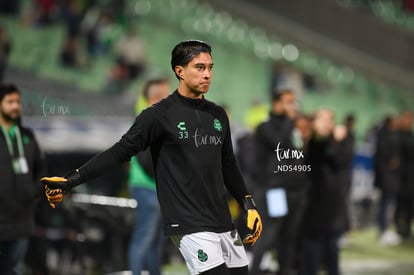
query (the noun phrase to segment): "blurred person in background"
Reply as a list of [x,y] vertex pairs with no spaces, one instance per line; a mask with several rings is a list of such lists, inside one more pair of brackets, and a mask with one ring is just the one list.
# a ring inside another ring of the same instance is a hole
[[307,153],[309,142],[312,137],[313,133],[312,122],[312,117],[304,114],[300,114],[296,117],[295,122],[295,126],[298,131],[299,131],[303,144],[302,148],[305,153]]
[[107,83],[104,89],[104,92],[108,94],[119,94],[124,92],[127,88],[130,83],[128,66],[122,61],[122,60],[118,59],[116,61],[109,70]]
[[34,20],[36,21],[32,22],[40,26],[46,26],[56,22],[57,20],[57,12],[58,6],[56,0],[35,0],[34,3]]
[[[171,52],[171,67],[179,83],[176,91],[165,99],[140,113],[131,127],[115,145],[96,156],[79,168],[72,171],[64,177],[46,177],[41,180],[45,185],[46,195],[52,205],[62,202],[64,193],[79,185],[103,174],[106,170],[126,162],[137,153],[150,148],[152,156],[157,188],[157,193],[163,219],[164,233],[169,236],[181,253],[191,274],[229,275],[248,275],[248,260],[243,243],[254,244],[260,236],[262,229],[261,219],[252,197],[246,187],[234,155],[228,118],[223,108],[205,99],[204,95],[209,91],[212,76],[213,64],[210,45],[198,40],[187,40],[177,44]],[[243,211],[245,225],[242,240],[233,225],[226,195],[225,188],[236,199]]]
[[16,0],[12,1],[0,1],[0,14],[10,15],[15,16],[17,16],[19,12],[21,4],[21,1],[19,0]]
[[93,59],[107,53],[110,47],[110,43],[109,39],[110,33],[114,32],[116,25],[114,11],[109,8],[105,6],[101,6],[96,3],[90,5],[86,10],[80,26],[82,32],[86,37],[86,43],[87,51],[89,58]]
[[146,66],[146,52],[144,40],[138,34],[136,26],[129,26],[127,31],[125,35],[119,38],[114,47],[115,54],[120,61],[127,66],[129,79],[132,80],[140,77],[144,73]]
[[322,109],[317,112],[313,121],[313,135],[309,142],[307,154],[307,162],[311,166],[310,179],[311,182],[304,216],[301,226],[301,236],[299,270],[299,275],[316,275],[322,263],[326,269],[328,275],[336,275],[340,274],[339,267],[339,249],[338,242],[340,237],[346,229],[346,193],[347,185],[342,177],[342,172],[346,165],[346,161],[343,157],[347,150],[346,142],[347,130],[345,126],[341,125],[335,126],[333,111],[326,109]]
[[2,83],[4,79],[4,75],[7,67],[7,63],[8,57],[10,53],[11,48],[11,44],[6,30],[5,27],[4,27],[0,25],[0,84]]
[[81,33],[81,24],[86,3],[82,3],[81,1],[73,0],[65,0],[60,3],[59,13],[61,18],[65,25],[66,29],[67,36],[79,36]]
[[[355,141],[355,129],[356,119],[354,114],[349,114],[345,117],[344,126],[345,126],[347,131],[347,135],[346,137],[349,143],[349,146],[353,149],[349,151],[354,151]],[[348,165],[351,166],[352,166],[352,158],[348,159]]]
[[398,129],[398,121],[397,117],[387,117],[382,127],[378,132],[377,137],[376,150],[374,158],[375,172],[375,186],[380,190],[380,196],[378,208],[378,223],[380,239],[379,240],[381,244],[388,245],[395,245],[399,244],[400,240],[397,234],[393,231],[389,229],[390,224],[395,212],[395,206],[396,198],[399,188],[400,183],[401,161],[401,150],[400,139]]
[[84,60],[82,60],[79,49],[79,41],[77,36],[68,36],[65,40],[62,50],[60,54],[60,63],[63,67],[75,69],[80,69],[86,65]]
[[[298,231],[304,208],[308,184],[307,177],[307,169],[302,151],[304,142],[299,130],[295,126],[295,119],[298,115],[296,97],[292,90],[288,89],[274,91],[272,102],[272,108],[268,120],[260,124],[255,131],[255,164],[254,181],[259,193],[258,208],[261,213],[266,213],[263,220],[264,226],[264,235],[253,248],[254,257],[251,267],[251,275],[260,275],[260,266],[264,253],[272,248],[276,248],[279,267],[278,275],[291,274],[296,253]],[[274,190],[278,190],[283,193],[287,204],[287,213],[283,215],[272,215],[269,204],[276,204],[281,203],[267,196]],[[289,167],[290,171],[276,171],[280,167]],[[291,155],[297,151],[301,151],[300,155]],[[279,155],[284,156],[279,159]]]
[[304,83],[303,79],[302,72],[298,71],[287,62],[280,61],[276,61],[272,64],[271,73],[271,86],[269,90],[270,97],[271,101],[273,96],[273,92],[287,87],[295,92],[296,96],[300,98],[303,94],[303,87]]
[[414,13],[414,1],[412,0],[402,0],[402,5],[404,10],[410,13]]
[[338,177],[345,186],[345,191],[346,201],[347,205],[345,214],[346,224],[346,229],[347,231],[352,228],[351,219],[351,200],[352,174],[354,161],[355,141],[355,136],[354,132],[355,124],[355,116],[352,114],[348,114],[345,118],[344,122],[344,126],[346,130],[346,135],[342,143],[343,148],[342,153],[342,164],[339,168]]
[[[130,165],[129,178],[130,194],[138,203],[136,210],[136,216],[134,229],[130,243],[129,252],[129,266],[133,275],[141,275],[142,270],[148,270],[150,275],[161,275],[163,235],[162,232],[161,211],[157,199],[155,177],[155,172],[152,163],[152,157],[149,148],[144,151],[139,153],[131,158]],[[159,78],[148,81],[145,85],[143,91],[143,96],[148,106],[151,106],[169,95],[170,91],[170,87],[168,79]]]
[[255,99],[250,103],[248,108],[245,113],[243,120],[243,122],[249,132],[253,132],[254,130],[259,124],[267,119],[269,112],[268,104],[265,103],[260,100]]
[[0,190],[0,274],[5,275],[13,275],[20,274],[28,243],[28,239],[34,231],[35,226],[34,221],[34,215],[36,202],[39,198],[43,189],[38,182],[40,178],[44,175],[45,163],[33,133],[31,130],[21,125],[21,93],[15,85],[0,85],[0,173],[1,177]]
[[413,237],[412,232],[412,222],[414,215],[414,137],[412,129],[412,122],[413,120],[411,111],[405,111],[400,118],[400,136],[401,158],[401,176],[400,187],[397,198],[396,219],[396,225],[397,231],[403,239],[408,239]]
[[126,90],[133,80],[140,78],[145,73],[146,67],[146,53],[144,40],[137,34],[136,26],[129,26],[126,34],[120,38],[115,44],[114,50],[116,59],[115,62],[110,70],[109,78],[104,91],[109,94],[118,94],[124,92]]

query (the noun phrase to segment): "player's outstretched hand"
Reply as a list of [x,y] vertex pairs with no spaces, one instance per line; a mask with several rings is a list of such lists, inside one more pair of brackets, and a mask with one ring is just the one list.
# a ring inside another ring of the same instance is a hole
[[57,203],[61,203],[63,201],[63,197],[64,193],[63,193],[62,189],[50,189],[46,183],[45,188],[45,194],[47,199],[49,203],[52,208],[55,208]]
[[54,209],[56,204],[63,201],[63,195],[74,187],[81,183],[80,175],[78,170],[74,170],[64,177],[44,177],[40,180],[45,186],[45,195],[51,205]]
[[244,209],[245,213],[244,212],[245,218],[246,226],[249,232],[245,237],[244,235],[243,241],[244,243],[254,245],[260,236],[262,231],[262,223],[261,218],[258,212],[255,204],[253,199],[251,195],[248,195],[243,198]]

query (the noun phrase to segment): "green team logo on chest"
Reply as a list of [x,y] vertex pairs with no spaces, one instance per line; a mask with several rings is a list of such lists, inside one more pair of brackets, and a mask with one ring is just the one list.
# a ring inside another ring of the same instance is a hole
[[201,249],[200,249],[197,251],[198,255],[198,259],[202,262],[206,262],[208,259],[208,255]]
[[222,127],[221,123],[218,119],[214,119],[213,124],[214,122],[214,127],[216,130],[221,132],[222,131]]

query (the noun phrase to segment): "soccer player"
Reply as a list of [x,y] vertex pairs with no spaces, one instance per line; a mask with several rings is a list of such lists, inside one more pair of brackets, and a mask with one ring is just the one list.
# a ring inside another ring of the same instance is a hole
[[132,126],[117,143],[65,177],[51,177],[42,179],[46,189],[46,195],[53,206],[62,201],[64,193],[78,185],[100,175],[105,171],[128,160],[139,151],[150,148],[153,159],[158,197],[163,218],[163,229],[165,234],[171,238],[181,253],[191,274],[248,275],[248,260],[241,240],[232,223],[224,186],[244,210],[247,232],[243,239],[243,243],[254,244],[261,234],[262,228],[261,220],[253,200],[246,188],[233,152],[228,118],[223,108],[205,99],[204,95],[208,92],[212,80],[213,64],[210,46],[204,42],[196,40],[182,41],[173,48],[171,56],[171,66],[179,82],[177,90],[165,99],[143,111],[136,119]]

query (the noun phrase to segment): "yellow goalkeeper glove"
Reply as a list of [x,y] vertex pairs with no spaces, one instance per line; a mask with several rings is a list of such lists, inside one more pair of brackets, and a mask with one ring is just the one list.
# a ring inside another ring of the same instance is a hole
[[249,232],[245,237],[244,235],[243,241],[244,243],[254,245],[255,243],[259,238],[261,234],[262,230],[262,223],[261,218],[258,212],[255,204],[253,199],[251,195],[246,195],[243,199],[243,203],[246,226]]
[[[64,193],[63,193],[62,189],[50,189],[46,183],[45,186],[45,194],[47,199],[49,203],[52,208],[55,208],[57,203],[61,203],[63,201],[63,197]],[[45,179],[50,180],[50,178],[42,178],[42,180]]]
[[62,202],[64,194],[71,190],[74,187],[81,183],[80,175],[78,170],[74,170],[64,177],[44,177],[40,180],[45,186],[45,193],[51,207],[55,208],[55,205]]

